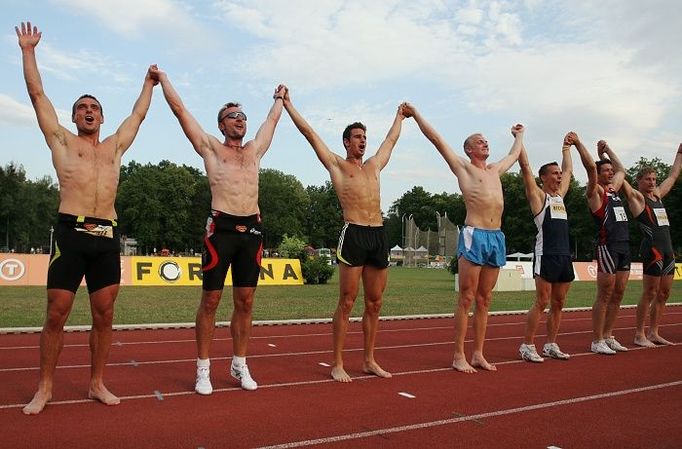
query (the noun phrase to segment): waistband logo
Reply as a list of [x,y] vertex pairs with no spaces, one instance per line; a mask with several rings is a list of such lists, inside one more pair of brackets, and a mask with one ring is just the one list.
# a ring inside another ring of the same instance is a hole
[[235,228],[237,231],[242,233],[246,232],[248,228],[246,226],[242,225],[236,225]]

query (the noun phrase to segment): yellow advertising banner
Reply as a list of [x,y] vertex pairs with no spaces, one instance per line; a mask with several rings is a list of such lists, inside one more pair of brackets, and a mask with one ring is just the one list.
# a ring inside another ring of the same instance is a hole
[[675,267],[674,280],[682,280],[682,263],[676,263]]
[[[149,257],[121,256],[121,285],[144,285],[153,286],[192,285],[201,286],[202,282],[201,263],[201,257]],[[43,254],[39,255],[0,253],[0,286],[5,285],[46,285],[49,255]],[[304,283],[299,259],[272,259],[268,258],[261,261],[260,277],[258,285],[300,285]],[[228,271],[225,285],[231,285],[231,273]]]
[[[130,285],[163,286],[176,285],[189,286],[193,285],[202,286],[201,257],[138,257],[132,256],[130,262]],[[262,259],[260,277],[258,285],[303,285],[303,278],[299,259]],[[225,286],[231,285],[231,269],[227,275]]]

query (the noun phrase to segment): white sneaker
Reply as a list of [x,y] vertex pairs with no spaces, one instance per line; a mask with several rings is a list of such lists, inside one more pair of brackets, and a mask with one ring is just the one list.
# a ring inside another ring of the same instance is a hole
[[537,352],[535,345],[532,344],[530,345],[524,343],[520,345],[519,351],[520,355],[523,360],[536,363],[541,363],[545,361]]
[[599,354],[609,355],[613,355],[616,354],[616,351],[610,348],[605,342],[603,339],[596,342],[593,341],[591,344],[591,352]]
[[208,395],[212,394],[213,388],[210,379],[210,369],[207,367],[197,367],[197,374],[195,386],[195,391],[199,394],[204,395]]
[[622,352],[627,352],[628,348],[624,346],[617,341],[614,336],[610,336],[609,338],[605,339],[605,342],[607,346],[611,349],[615,351]]
[[245,390],[251,391],[256,390],[258,386],[256,382],[252,379],[247,365],[240,366],[236,366],[232,363],[230,372],[233,377],[241,382],[241,388]]
[[542,356],[562,360],[567,360],[571,357],[569,355],[561,351],[557,343],[546,343],[543,348]]

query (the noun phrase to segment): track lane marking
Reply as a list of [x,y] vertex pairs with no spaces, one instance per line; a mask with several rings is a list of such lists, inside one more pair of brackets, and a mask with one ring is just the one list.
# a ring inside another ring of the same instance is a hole
[[[273,384],[259,384],[259,389],[289,388],[295,386],[303,386],[336,383],[335,379],[322,379],[279,383]],[[455,372],[451,366],[447,367],[417,370],[412,370],[401,372],[392,372],[393,377],[450,372]],[[97,401],[90,399],[73,399],[75,400],[52,401],[47,405],[63,405],[87,403]],[[141,395],[118,396],[121,401],[126,400],[149,399],[157,398],[156,394],[139,394]],[[198,394],[193,390],[185,390],[183,391],[169,392],[163,393],[164,397],[186,396]],[[232,387],[216,388],[213,390],[214,394],[218,392],[240,392],[244,390],[239,386]],[[499,362],[495,362],[495,365],[511,365],[529,363],[519,359],[514,359]],[[571,358],[584,357],[598,357],[601,355],[590,352],[571,354]],[[380,380],[374,375],[363,375],[351,377],[354,380]],[[23,403],[21,404],[12,404],[0,405],[0,410],[12,408],[22,408],[27,404]],[[638,347],[630,349],[632,351],[647,350],[657,349]],[[661,346],[657,348],[665,348],[671,346]]]
[[[331,354],[330,350],[322,350],[268,354],[259,354],[249,355],[249,359],[287,357],[326,354]],[[375,347],[375,350],[387,350],[417,348],[435,346],[450,345],[454,344],[454,339],[442,342],[384,346]],[[184,358],[182,359],[152,360],[148,361],[136,361],[137,365],[147,365],[181,363],[194,362],[197,358]],[[38,366],[26,367],[0,368],[0,372],[32,371],[39,370]],[[90,369],[90,364],[80,364],[78,365],[58,365],[56,369],[78,369],[85,368]],[[522,337],[516,336],[510,336],[508,337],[499,337],[487,338],[486,342],[496,341],[513,340],[521,341]],[[560,336],[587,334],[591,334],[593,330],[585,330],[583,331],[564,332],[556,335]],[[114,362],[106,364],[107,367],[131,366],[131,362]],[[682,326],[682,323],[675,323],[671,324],[660,324],[659,327],[669,327]],[[363,351],[363,348],[350,348],[343,351],[343,353]],[[223,356],[221,357],[212,357],[211,360],[231,360],[232,356]],[[654,348],[644,348],[630,347],[629,350],[640,349],[653,349],[665,347],[665,345],[661,345]],[[614,328],[613,331],[632,330],[631,326],[630,327]],[[546,334],[536,334],[536,338],[546,337]],[[464,343],[471,343],[474,341],[470,339]],[[676,346],[682,343],[676,343],[668,346]]]

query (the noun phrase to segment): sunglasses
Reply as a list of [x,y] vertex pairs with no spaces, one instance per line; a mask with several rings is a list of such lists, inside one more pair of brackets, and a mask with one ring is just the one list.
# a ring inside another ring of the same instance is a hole
[[247,121],[247,117],[246,114],[240,111],[234,111],[229,113],[228,113],[221,117],[220,121],[224,120],[225,118],[234,119],[240,118],[245,121]]

